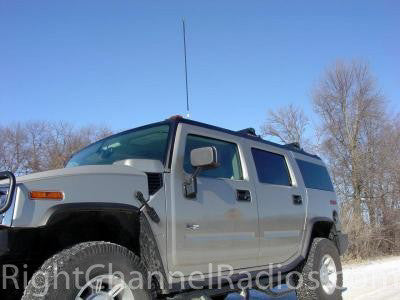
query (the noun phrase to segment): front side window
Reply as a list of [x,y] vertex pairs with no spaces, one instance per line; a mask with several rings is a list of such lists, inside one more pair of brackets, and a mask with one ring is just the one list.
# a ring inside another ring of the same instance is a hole
[[291,186],[291,181],[289,171],[286,162],[285,157],[282,155],[258,149],[253,148],[252,152],[258,176],[259,181],[262,183],[274,184],[278,185]]
[[225,178],[235,180],[239,180],[243,179],[241,166],[238,148],[236,144],[216,139],[194,135],[188,135],[187,137],[184,160],[184,170],[188,173],[193,173],[194,169],[191,164],[190,159],[190,154],[192,150],[197,148],[213,146],[217,149],[217,157],[219,166],[217,168],[201,171],[200,176],[216,178]]
[[131,159],[150,159],[164,161],[168,143],[169,129],[169,125],[165,124],[149,127],[136,129],[114,135],[88,146],[73,156],[67,164],[66,167],[71,167],[85,165],[108,165],[120,160]]

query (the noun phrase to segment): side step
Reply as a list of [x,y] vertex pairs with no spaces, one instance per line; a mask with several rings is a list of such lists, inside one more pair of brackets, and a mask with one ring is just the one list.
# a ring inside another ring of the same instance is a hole
[[[242,297],[249,299],[249,289],[242,289],[237,286],[237,282],[233,286],[229,286],[229,284],[218,289],[217,288],[213,289],[203,288],[205,289],[192,290],[168,297],[165,299],[172,300],[204,300],[220,296],[224,296],[230,293],[239,292]],[[269,280],[268,278],[261,278],[259,281],[260,284],[269,288],[263,289],[258,289],[256,285],[256,281],[254,279],[252,282],[253,289],[265,294],[272,298],[279,298],[287,295],[293,292],[293,289],[287,289],[283,291],[273,291],[272,288],[275,287],[277,280],[276,276],[274,276],[273,279],[272,287],[268,284]],[[242,285],[246,285],[243,281]],[[282,285],[286,282],[281,282]]]

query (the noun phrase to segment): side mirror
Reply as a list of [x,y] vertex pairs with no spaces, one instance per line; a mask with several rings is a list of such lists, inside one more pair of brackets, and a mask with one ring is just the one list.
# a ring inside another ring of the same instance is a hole
[[185,197],[190,198],[195,198],[197,194],[197,177],[203,169],[204,170],[218,167],[217,151],[215,147],[203,147],[201,148],[193,149],[190,154],[191,164],[195,169],[193,173],[184,183],[184,189]]
[[203,147],[201,148],[193,149],[190,154],[191,161],[191,165],[196,168],[200,168],[204,169],[209,168],[213,168],[217,166],[217,151],[215,147]]

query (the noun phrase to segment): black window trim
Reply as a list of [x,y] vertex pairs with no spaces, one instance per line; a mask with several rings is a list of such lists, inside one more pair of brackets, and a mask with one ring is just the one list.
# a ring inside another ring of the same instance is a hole
[[[257,175],[257,179],[260,184],[264,184],[277,186],[284,187],[292,187],[295,185],[294,184],[291,172],[290,172],[288,160],[286,155],[281,153],[271,151],[256,147],[251,147],[251,154],[256,170]],[[281,156],[284,158],[286,170],[289,180],[289,185],[275,184],[271,183],[261,182],[259,176],[258,177],[257,165],[252,151],[253,149],[256,150],[262,151],[276,155]]]
[[[204,135],[200,134],[187,132],[186,134],[185,141],[184,152],[185,154],[187,144],[187,140],[188,136],[194,136],[202,138],[214,140],[231,144],[235,144],[237,152],[239,161],[240,173],[240,179],[234,179],[222,177],[217,178],[215,177],[202,176],[201,172],[198,177],[207,178],[220,180],[241,181],[245,181],[244,176],[242,158],[240,151],[239,144],[236,142],[228,141],[225,139],[217,138]],[[184,165],[182,167],[185,174],[189,175],[184,168]],[[184,160],[183,159],[183,164],[184,164]]]

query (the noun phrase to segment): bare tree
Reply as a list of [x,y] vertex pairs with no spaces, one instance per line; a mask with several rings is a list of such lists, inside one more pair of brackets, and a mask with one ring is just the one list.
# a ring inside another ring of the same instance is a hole
[[309,124],[309,120],[302,109],[291,104],[290,105],[282,107],[275,111],[269,110],[266,122],[261,129],[263,136],[269,136],[278,138],[282,143],[286,144],[295,142],[301,145],[306,144],[305,132],[307,127]]
[[21,123],[13,123],[12,126],[0,128],[0,138],[1,142],[0,147],[0,163],[3,169],[11,170],[13,172],[19,174],[25,174],[28,172],[26,168],[26,164],[28,157],[27,149],[26,144],[27,138],[26,133]]
[[38,172],[44,170],[45,168],[43,164],[44,157],[46,156],[45,149],[45,141],[47,137],[48,133],[49,124],[40,120],[35,122],[28,122],[24,125],[24,129],[27,139],[27,157],[28,155],[27,164],[27,169],[31,172]]
[[66,160],[76,151],[97,140],[107,136],[112,133],[108,127],[94,125],[77,128],[66,122],[60,122],[56,123],[41,121],[36,121],[32,122],[20,123],[11,124],[7,126],[0,127],[0,170],[10,170],[18,175],[58,168],[62,168]]
[[[376,255],[389,254],[400,250],[399,229],[400,207],[400,116],[391,117],[386,110],[386,101],[380,92],[367,64],[362,62],[337,62],[333,67],[328,68],[313,91],[313,105],[320,122],[315,135],[318,139],[312,149],[317,151],[328,163],[341,204],[342,211],[341,216],[344,229],[350,236],[349,257],[362,258]],[[276,137],[283,143],[296,142],[308,144],[305,135],[309,120],[302,110],[291,105],[274,111],[269,111],[267,120],[262,129],[264,135]]]
[[344,199],[352,201],[353,217],[363,219],[362,210],[364,178],[362,176],[362,165],[366,163],[366,143],[369,127],[375,126],[381,122],[384,114],[383,98],[376,86],[376,82],[370,72],[368,64],[361,62],[355,62],[349,63],[337,62],[334,66],[327,70],[313,92],[314,107],[316,112],[321,118],[321,130],[323,141],[322,150],[329,160],[334,177]]
[[76,129],[70,124],[65,122],[60,122],[55,124],[51,124],[49,132],[46,141],[46,148],[47,158],[45,161],[45,168],[48,169],[62,168],[70,156],[75,152],[93,142],[110,135],[113,132],[105,126],[94,126],[96,125],[87,126]]

